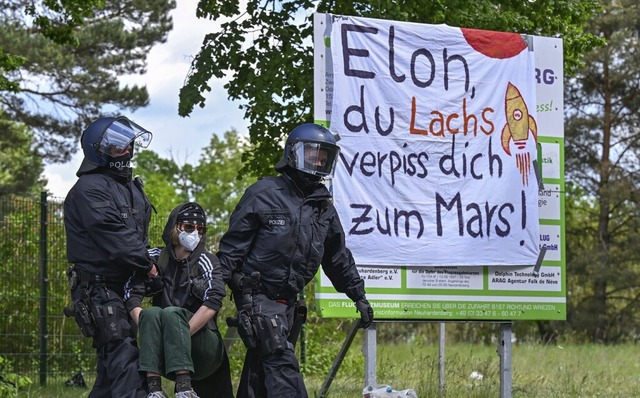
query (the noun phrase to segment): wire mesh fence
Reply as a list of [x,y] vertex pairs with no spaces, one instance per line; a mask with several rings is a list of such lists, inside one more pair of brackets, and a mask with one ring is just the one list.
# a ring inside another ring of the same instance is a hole
[[[66,259],[66,240],[63,219],[63,198],[50,198],[44,193],[38,198],[0,197],[0,250],[2,261],[0,269],[0,357],[4,358],[0,371],[27,376],[45,386],[49,380],[67,380],[81,370],[90,382],[94,377],[96,351],[91,346],[91,340],[82,336],[73,318],[64,317],[63,309],[71,304],[66,271],[69,265]],[[166,221],[166,217],[154,214],[150,227],[150,241],[153,246],[162,245],[161,235]],[[223,226],[211,226],[209,236],[219,236]]]

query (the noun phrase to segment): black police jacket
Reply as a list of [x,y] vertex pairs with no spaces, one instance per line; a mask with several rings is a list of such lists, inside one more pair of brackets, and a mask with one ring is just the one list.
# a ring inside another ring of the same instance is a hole
[[93,172],[81,175],[66,197],[64,203],[64,219],[67,241],[67,259],[79,269],[88,273],[102,276],[109,287],[121,293],[127,279],[136,271],[145,273],[149,271],[152,263],[148,254],[148,229],[151,213],[151,205],[140,184],[129,181],[118,181],[99,169]]
[[320,184],[314,192],[305,197],[287,175],[262,178],[246,190],[230,217],[229,229],[220,240],[218,255],[222,268],[225,282],[229,282],[234,271],[249,275],[255,271],[260,272],[261,290],[271,298],[292,298],[304,288],[317,272],[321,263],[324,272],[338,291],[344,293],[354,301],[365,298],[364,282],[360,277],[350,250],[345,245],[345,234],[327,188]]

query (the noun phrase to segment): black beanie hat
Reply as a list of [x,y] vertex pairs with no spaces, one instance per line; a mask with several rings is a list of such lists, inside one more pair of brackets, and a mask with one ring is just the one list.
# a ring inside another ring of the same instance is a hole
[[191,202],[184,205],[177,215],[177,222],[184,223],[196,223],[199,225],[206,225],[206,218],[205,213],[203,209],[198,203]]

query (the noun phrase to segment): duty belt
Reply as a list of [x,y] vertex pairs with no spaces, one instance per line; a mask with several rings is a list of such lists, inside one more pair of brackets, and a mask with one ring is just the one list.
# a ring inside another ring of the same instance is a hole
[[94,274],[82,270],[75,266],[71,266],[67,271],[69,279],[70,285],[80,284],[97,283],[105,283],[106,281],[102,275]]
[[258,292],[264,294],[267,298],[271,300],[279,303],[288,305],[292,305],[296,302],[297,298],[297,296],[296,295],[292,296],[286,296],[278,294],[270,294],[269,292],[263,291]]

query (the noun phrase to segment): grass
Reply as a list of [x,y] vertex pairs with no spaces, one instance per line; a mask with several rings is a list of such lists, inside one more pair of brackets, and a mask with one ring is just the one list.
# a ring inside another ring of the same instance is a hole
[[[512,346],[512,397],[541,398],[565,398],[605,397],[609,398],[636,397],[640,388],[640,376],[639,367],[640,347],[634,345],[606,346],[597,345],[547,346],[525,344]],[[437,345],[401,345],[378,347],[377,384],[387,384],[399,390],[409,388],[416,390],[418,397],[479,398],[500,396],[500,361],[496,346],[458,344],[445,347],[445,391],[440,394],[439,375],[439,350]],[[362,397],[363,373],[360,378],[356,377],[348,381],[343,375],[339,384],[331,386],[328,397]],[[470,374],[475,371],[483,375],[482,381],[471,379]],[[319,391],[322,383],[313,385],[307,380],[310,391]]]
[[[541,398],[584,398],[591,397],[622,398],[638,396],[640,389],[640,346],[632,345],[607,346],[591,345],[547,346],[528,344],[513,344],[512,349],[512,397]],[[378,384],[388,384],[399,390],[412,387],[420,398],[438,397],[455,398],[494,398],[500,396],[500,362],[496,346],[465,344],[450,344],[445,347],[445,390],[440,395],[439,376],[439,349],[437,345],[419,344],[379,345],[377,352],[377,368],[376,377]],[[327,398],[361,398],[365,371],[360,368],[354,371],[347,368],[340,368],[328,391]],[[64,381],[51,383],[45,388],[33,384],[19,393],[18,398],[83,398],[88,396],[89,389],[83,389],[64,387]],[[305,379],[310,397],[317,397],[327,376],[323,375],[306,375]],[[362,363],[361,347],[356,338],[347,355]],[[482,380],[474,380],[469,377],[474,370],[483,375]],[[326,349],[338,351],[341,342],[337,342]]]

